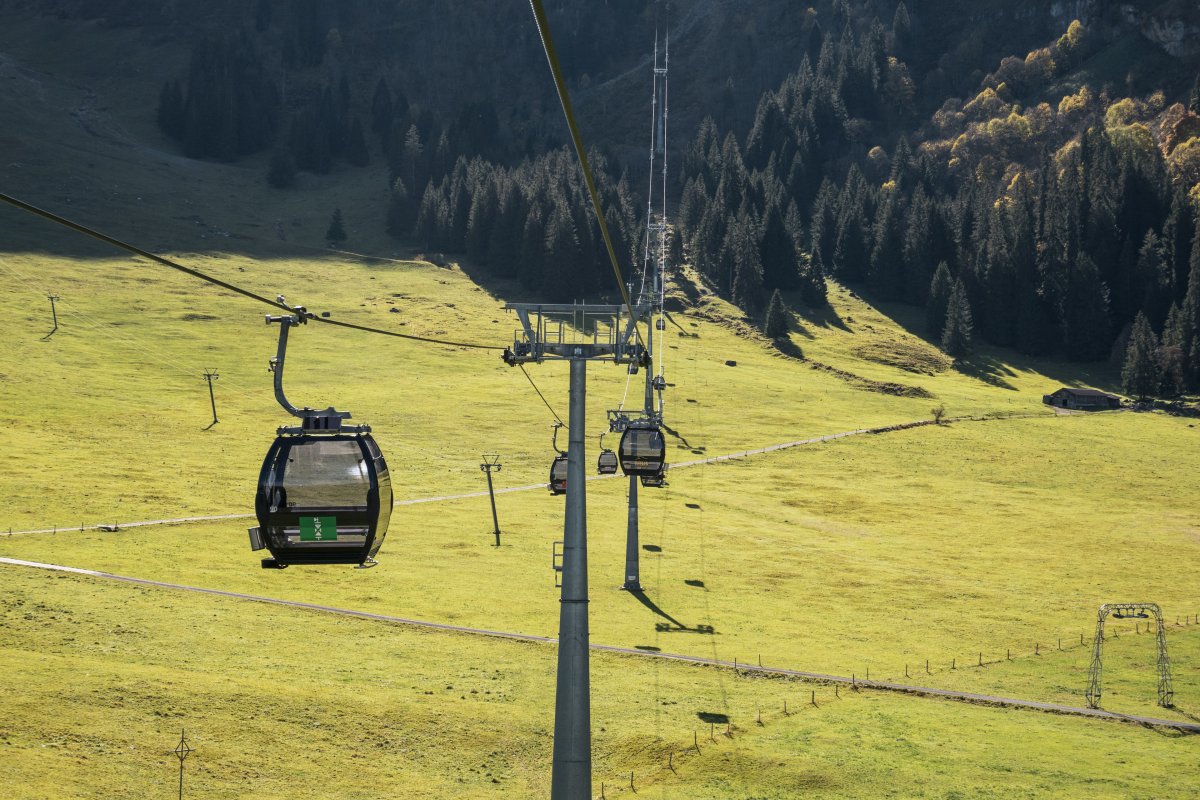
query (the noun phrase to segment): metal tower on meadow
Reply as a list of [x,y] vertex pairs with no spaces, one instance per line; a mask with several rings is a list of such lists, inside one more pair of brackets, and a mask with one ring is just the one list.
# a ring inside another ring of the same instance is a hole
[[[643,269],[638,304],[649,307],[655,320],[654,329],[648,332],[647,340],[652,366],[646,369],[642,417],[661,425],[663,417],[663,392],[666,387],[663,362],[665,325],[664,308],[668,244],[667,201],[668,164],[667,149],[669,34],[664,37],[662,62],[660,67],[657,34],[654,49],[652,83],[650,162]],[[629,480],[625,576],[621,589],[635,592],[641,591],[638,496],[639,477],[630,475]],[[614,432],[622,430],[628,425],[629,415],[624,411],[623,407],[610,416],[610,427]],[[661,170],[656,174],[656,165],[661,160]]]

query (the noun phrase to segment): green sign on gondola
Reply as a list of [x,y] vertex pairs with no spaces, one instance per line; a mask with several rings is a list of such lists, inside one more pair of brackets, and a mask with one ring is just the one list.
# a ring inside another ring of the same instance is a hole
[[321,517],[300,517],[299,522],[300,541],[335,541],[337,537],[336,517],[329,516]]

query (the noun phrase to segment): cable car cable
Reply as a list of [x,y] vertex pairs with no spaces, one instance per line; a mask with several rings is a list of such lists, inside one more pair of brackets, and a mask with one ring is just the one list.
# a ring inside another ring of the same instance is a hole
[[[52,212],[33,205],[0,191],[0,200],[19,209],[162,265],[256,301],[293,313],[294,309],[282,303],[155,254]],[[449,341],[386,330],[314,315],[309,317],[314,321],[354,330],[427,343],[475,349],[500,350],[505,349],[499,346]],[[562,422],[561,418],[553,408],[522,366],[522,371],[556,420]]]
[[[0,200],[20,209],[154,262],[251,299],[294,314],[294,309],[282,303],[135,246],[46,210],[20,200],[0,191]],[[421,342],[474,349],[503,350],[501,346],[450,341],[425,337],[356,324],[314,315],[310,318],[314,321],[345,328]]]
[[[145,360],[192,377],[201,370],[201,366],[186,366],[162,349],[114,332],[115,326],[110,323],[106,323],[87,313],[73,307],[72,303],[60,297],[58,303],[60,315],[74,318],[83,328],[111,341],[123,344],[146,356]],[[45,291],[39,287],[34,279],[14,267],[9,261],[0,260],[0,270],[9,273],[21,284],[44,295]],[[256,391],[234,380],[227,379],[222,382],[228,387],[233,387],[235,391],[223,393],[227,397],[248,397]]]
[[524,364],[518,363],[518,366],[542,401],[558,423],[563,427],[569,430],[569,426],[565,423],[554,409],[526,370]]
[[630,316],[637,342],[644,347],[648,346],[642,336],[633,311],[632,304],[618,261],[602,208],[591,169],[577,124],[567,87],[560,67],[541,0],[530,0],[544,52],[547,58],[554,82],[589,193],[595,214],[619,290]]

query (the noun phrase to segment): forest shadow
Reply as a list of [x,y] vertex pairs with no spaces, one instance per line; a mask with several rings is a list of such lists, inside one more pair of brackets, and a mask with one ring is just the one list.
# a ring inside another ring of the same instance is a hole
[[[792,292],[787,299],[788,305],[792,308],[803,323],[824,328],[832,328],[849,333],[853,332],[846,322],[831,305],[815,308],[805,305],[800,299],[798,293]],[[797,331],[801,335],[811,339],[815,337],[801,325]]]
[[1018,388],[1004,378],[1015,377],[1016,373],[1006,364],[988,355],[980,353],[973,353],[964,359],[955,360],[953,369],[959,373],[996,387],[1016,392]]
[[[1045,393],[1049,393],[1061,387],[1076,388],[1094,388],[1117,394],[1121,391],[1119,373],[1108,361],[1090,362],[1067,362],[1060,356],[1034,356],[1021,353],[1014,349],[984,343],[976,336],[974,353],[956,362],[953,369],[959,373],[996,387],[1012,391],[1019,391],[1008,379],[1017,377],[1018,371],[1034,372],[1047,378]],[[857,288],[853,291],[861,300],[909,334],[940,351],[940,342],[931,337],[925,328],[924,308],[891,301],[881,301],[863,288]]]

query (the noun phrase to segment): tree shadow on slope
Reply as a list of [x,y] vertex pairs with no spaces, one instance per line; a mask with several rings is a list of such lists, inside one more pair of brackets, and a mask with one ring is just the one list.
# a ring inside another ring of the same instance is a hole
[[[1017,387],[1010,382],[1021,370],[1036,373],[1047,378],[1047,393],[1061,386],[1075,388],[1092,388],[1120,393],[1119,370],[1107,362],[1068,362],[1056,357],[1042,357],[1022,354],[1013,349],[986,344],[976,338],[974,352],[954,364],[955,371],[998,388],[1017,391]],[[925,308],[894,302],[876,301],[868,292],[857,292],[860,300],[909,334],[940,350],[940,342],[934,340],[925,330]]]

